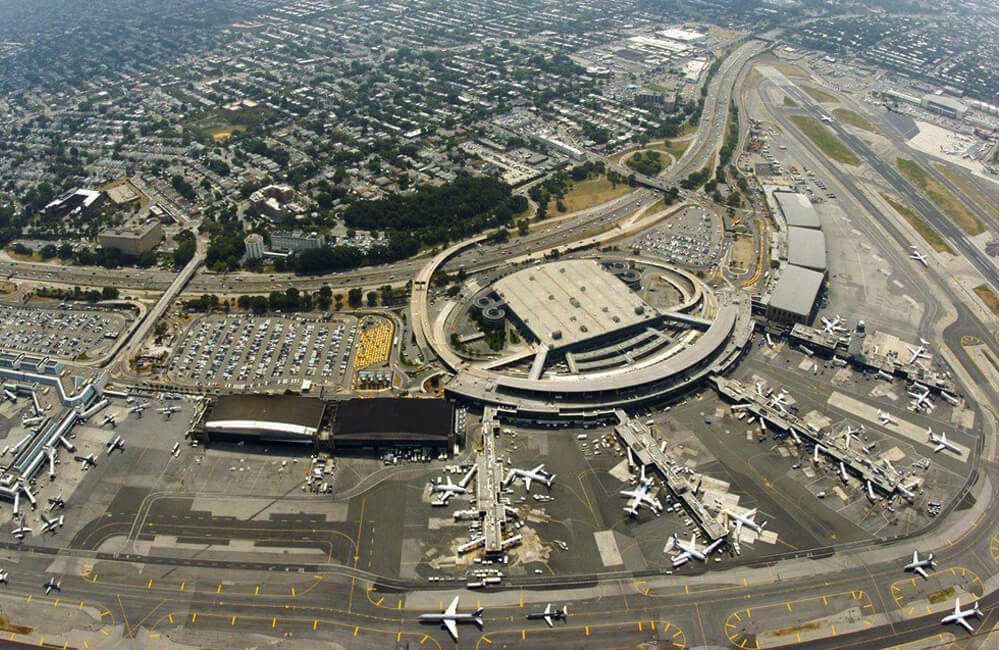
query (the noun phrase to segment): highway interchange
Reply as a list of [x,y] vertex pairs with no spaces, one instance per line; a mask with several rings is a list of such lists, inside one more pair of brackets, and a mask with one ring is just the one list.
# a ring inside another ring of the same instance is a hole
[[[38,638],[37,642],[80,647],[238,644],[237,636],[318,639],[348,647],[454,646],[444,631],[416,623],[417,614],[435,610],[460,592],[462,610],[485,606],[485,629],[461,626],[460,647],[507,645],[567,647],[625,645],[656,641],[666,646],[745,647],[755,620],[802,609],[815,619],[830,615],[831,632],[799,640],[794,647],[839,648],[881,647],[924,639],[940,643],[968,638],[965,632],[940,627],[941,611],[909,611],[901,594],[910,580],[900,569],[915,547],[936,553],[939,575],[977,575],[984,620],[973,622],[982,647],[994,646],[997,617],[997,449],[995,413],[976,406],[977,420],[988,433],[975,444],[967,502],[906,541],[821,548],[776,562],[752,563],[727,562],[725,570],[673,576],[651,570],[513,577],[499,591],[483,593],[433,587],[424,581],[388,576],[368,568],[379,547],[374,539],[379,509],[365,506],[385,498],[384,485],[374,479],[359,486],[345,519],[351,526],[312,521],[303,514],[274,529],[274,537],[309,542],[338,537],[344,541],[325,561],[251,560],[196,556],[181,558],[127,549],[109,551],[96,544],[62,547],[2,542],[12,578],[0,593],[12,621],[18,611],[50,611],[75,633],[63,638]],[[855,180],[801,135],[794,146],[826,177],[861,232],[897,268],[909,269],[902,279],[908,293],[926,297],[919,330],[937,337],[959,366],[968,397],[982,405],[997,404],[996,382],[965,353],[960,340],[968,336],[995,343],[995,323],[985,323],[959,298],[935,265],[924,270],[907,257],[912,240],[891,220],[866,218],[881,212]],[[19,279],[166,292],[123,347],[118,359],[126,358],[180,292],[265,292],[276,286],[379,286],[416,278],[426,259],[314,278],[236,274],[220,276],[199,270],[202,252],[183,273],[70,269],[53,279],[51,265],[2,261],[0,273]],[[614,223],[656,202],[655,192],[638,188],[627,196],[500,245],[486,245],[448,267],[464,264],[470,272],[489,268],[516,254],[550,249],[612,227]],[[708,164],[721,144],[729,101],[751,55],[762,50],[760,41],[751,41],[729,56],[710,85],[702,125],[691,147],[660,182],[675,180]],[[995,288],[997,268],[948,219],[847,129],[834,123],[833,130],[958,249]],[[570,619],[550,629],[523,616],[548,602],[569,603]],[[107,513],[109,530],[130,530],[137,512],[124,506],[119,514]],[[760,107],[790,135],[798,133],[784,111],[761,100]],[[818,116],[823,112],[795,86],[786,89],[808,113]],[[40,586],[53,574],[63,575],[62,590],[43,596]],[[841,622],[842,602],[856,601],[857,617]],[[184,535],[155,516],[143,523],[165,526],[164,534]],[[207,522],[225,534],[222,522]]]

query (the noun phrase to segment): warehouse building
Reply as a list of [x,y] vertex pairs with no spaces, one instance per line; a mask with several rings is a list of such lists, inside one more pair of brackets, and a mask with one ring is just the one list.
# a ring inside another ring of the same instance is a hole
[[102,247],[121,251],[124,255],[138,256],[155,248],[163,238],[163,229],[161,223],[155,220],[151,220],[141,226],[129,228],[116,228],[104,230],[98,234],[98,242]]
[[821,230],[799,227],[789,227],[787,241],[787,260],[789,264],[813,270],[825,274],[827,270],[827,266],[825,236]]
[[775,322],[785,324],[803,323],[808,325],[815,318],[818,299],[823,286],[825,275],[818,271],[793,265],[785,265],[766,302],[766,317]]
[[773,195],[779,206],[788,227],[797,227],[819,229],[821,225],[818,214],[809,198],[800,193],[784,192],[775,191]]
[[959,100],[949,96],[933,94],[928,94],[923,97],[920,103],[922,107],[928,110],[945,116],[954,119],[962,119],[968,110],[967,106]]
[[375,452],[389,448],[427,448],[436,454],[450,450],[455,444],[455,421],[453,404],[445,399],[393,398],[375,398],[371,399],[353,399],[329,403],[333,411],[331,429],[328,435],[324,433],[320,445],[336,453],[367,451]]
[[261,443],[278,443],[315,446],[317,438],[326,416],[327,404],[321,399],[288,395],[226,395],[216,399],[208,405],[192,433],[193,438],[204,442],[223,441],[245,441]]

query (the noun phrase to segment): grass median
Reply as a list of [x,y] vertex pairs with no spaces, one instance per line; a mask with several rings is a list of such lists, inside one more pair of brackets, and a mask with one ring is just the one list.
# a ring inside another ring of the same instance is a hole
[[953,249],[944,241],[942,237],[911,209],[894,199],[888,195],[883,193],[882,197],[920,234],[935,251],[948,253],[954,255]]
[[930,176],[926,170],[912,160],[901,158],[897,158],[896,164],[901,173],[916,187],[923,191],[937,207],[967,234],[973,236],[978,235],[985,231],[985,226],[956,196],[934,178]]
[[854,166],[860,165],[860,159],[830,130],[813,117],[806,115],[793,115],[788,118],[820,149],[833,160],[846,164]]

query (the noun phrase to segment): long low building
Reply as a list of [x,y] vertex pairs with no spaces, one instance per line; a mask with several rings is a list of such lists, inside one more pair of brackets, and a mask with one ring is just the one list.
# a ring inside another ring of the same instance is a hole
[[387,448],[427,448],[442,452],[451,449],[455,441],[454,408],[446,399],[388,398],[338,400],[328,401],[317,398],[294,395],[226,395],[211,401],[200,416],[191,434],[197,439],[205,442],[222,441],[242,441],[266,444],[308,445],[322,451],[375,450]]

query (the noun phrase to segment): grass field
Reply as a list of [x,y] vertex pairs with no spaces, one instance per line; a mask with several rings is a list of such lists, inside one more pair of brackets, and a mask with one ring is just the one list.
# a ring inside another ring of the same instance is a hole
[[939,252],[945,252],[954,255],[954,252],[948,244],[921,218],[908,207],[900,203],[888,195],[883,193],[882,196],[893,208],[907,220],[910,224],[925,240],[935,250]]
[[768,64],[787,76],[792,77],[809,78],[810,76],[808,72],[796,65],[778,61],[778,62],[773,63]]
[[816,87],[809,85],[803,84],[799,87],[816,101],[820,103],[836,103],[839,101],[837,97],[828,92]]
[[952,183],[990,214],[995,222],[1000,216],[1000,212],[998,212],[998,196],[990,196],[968,178],[964,173],[953,167],[945,164],[934,162],[933,166]]
[[672,140],[668,139],[651,141],[645,145],[631,148],[619,154],[614,154],[613,159],[620,164],[624,164],[635,152],[644,152],[647,150],[653,150],[672,155],[676,158],[682,155],[690,145],[692,139],[686,138],[677,138]]
[[902,158],[897,158],[897,166],[903,175],[916,187],[922,190],[935,204],[944,213],[966,233],[975,236],[985,231],[985,226],[955,195],[933,178],[918,164],[914,161]]
[[797,107],[800,105],[796,101],[786,94],[783,98],[783,105],[787,107]]
[[860,165],[860,161],[854,153],[826,127],[813,117],[805,115],[792,115],[789,119],[827,155],[833,160],[854,166]]
[[[573,212],[593,207],[628,193],[631,189],[627,183],[622,183],[613,188],[611,183],[604,177],[574,183],[572,188],[568,191],[563,200],[567,212]],[[553,216],[557,214],[556,203],[553,199],[548,205],[547,214]]]
[[1000,308],[1000,302],[996,293],[986,284],[976,286],[974,290],[977,295],[982,301],[992,312],[997,313]]
[[837,108],[832,111],[834,116],[841,121],[847,124],[866,131],[876,133],[876,128],[861,115],[851,110],[843,108]]

